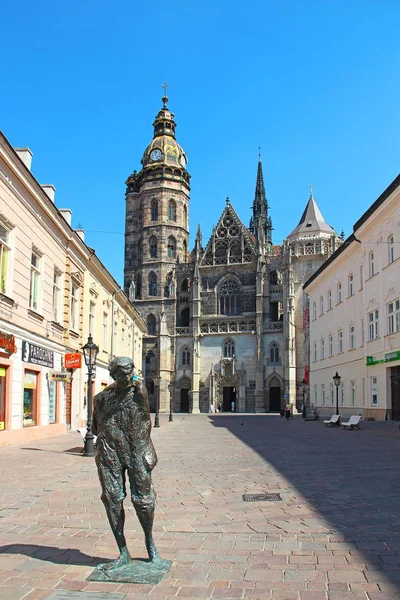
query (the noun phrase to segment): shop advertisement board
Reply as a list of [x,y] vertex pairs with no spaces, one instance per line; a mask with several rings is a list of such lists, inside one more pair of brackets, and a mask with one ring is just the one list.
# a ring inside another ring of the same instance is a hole
[[383,358],[379,358],[379,359],[373,356],[367,356],[366,359],[366,365],[369,366],[382,363],[396,361],[396,360],[400,360],[400,350],[396,351],[392,351],[388,353],[385,354]]
[[54,368],[54,352],[45,348],[36,345],[26,341],[22,341],[22,361],[25,362],[45,367]]
[[64,359],[64,367],[67,369],[72,369],[81,368],[82,364],[82,354],[78,353],[66,353]]

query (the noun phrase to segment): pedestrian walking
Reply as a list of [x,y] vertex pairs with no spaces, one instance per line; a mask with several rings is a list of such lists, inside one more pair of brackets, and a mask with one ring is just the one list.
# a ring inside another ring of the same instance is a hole
[[232,400],[231,405],[231,412],[235,412],[235,402],[236,401]]

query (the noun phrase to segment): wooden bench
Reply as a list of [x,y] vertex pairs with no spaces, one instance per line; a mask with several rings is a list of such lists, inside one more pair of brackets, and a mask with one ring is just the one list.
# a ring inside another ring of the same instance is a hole
[[340,425],[340,421],[341,415],[337,414],[335,414],[331,416],[330,420],[324,420],[325,427],[329,425],[332,427],[333,426],[338,426]]
[[352,429],[355,428],[361,429],[360,428],[359,424],[362,418],[363,417],[359,415],[355,415],[350,417],[350,419],[346,422],[342,422],[343,429],[348,428]]

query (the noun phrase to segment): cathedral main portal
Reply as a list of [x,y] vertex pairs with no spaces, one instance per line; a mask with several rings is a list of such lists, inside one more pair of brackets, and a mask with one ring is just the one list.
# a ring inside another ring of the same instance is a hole
[[236,406],[236,387],[227,386],[223,386],[223,406],[222,408],[224,412],[225,412],[231,411],[231,404],[233,400],[235,403],[235,408]]

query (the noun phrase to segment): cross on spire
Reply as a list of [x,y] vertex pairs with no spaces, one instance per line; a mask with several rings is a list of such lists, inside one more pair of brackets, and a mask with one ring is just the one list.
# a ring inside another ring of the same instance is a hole
[[168,83],[165,81],[161,87],[162,88],[164,88],[164,94],[166,97],[167,91],[167,89],[170,87]]
[[259,163],[261,160],[261,146],[258,147]]

